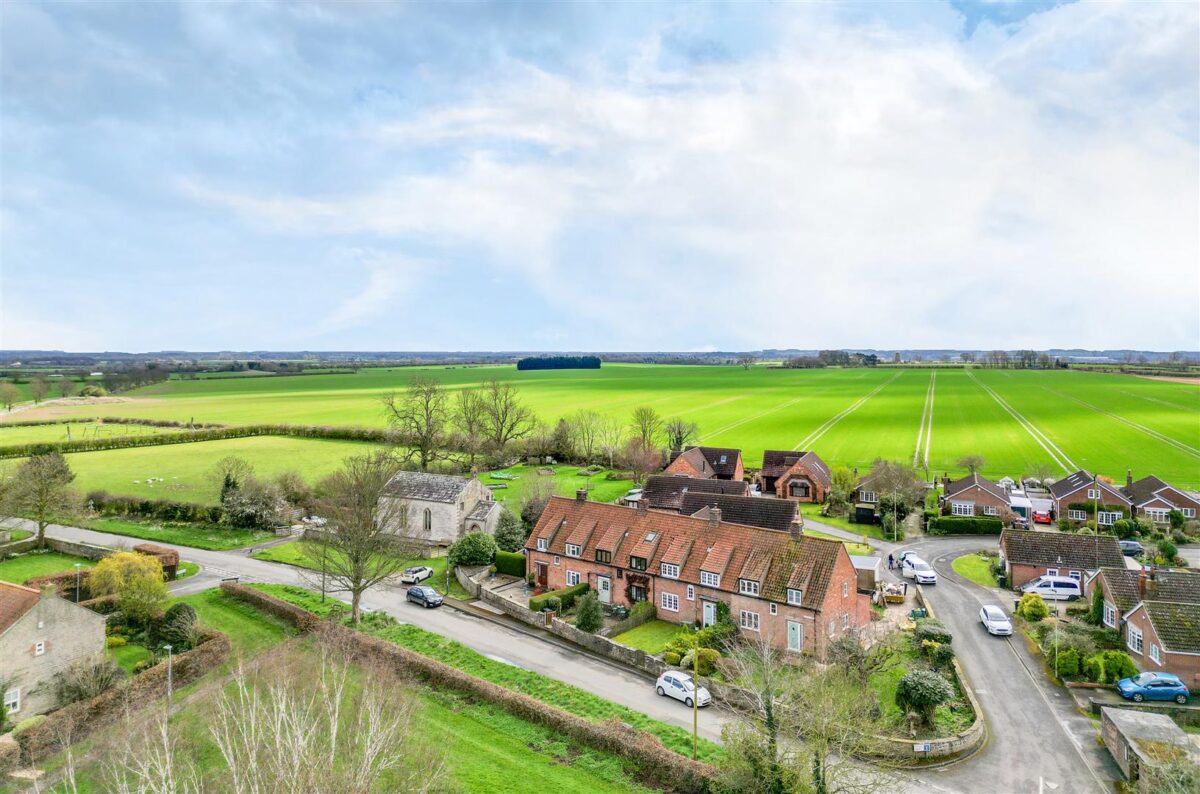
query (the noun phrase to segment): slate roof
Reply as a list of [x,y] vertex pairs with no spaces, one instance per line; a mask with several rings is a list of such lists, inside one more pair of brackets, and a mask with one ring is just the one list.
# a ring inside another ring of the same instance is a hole
[[746,496],[749,492],[749,484],[740,480],[703,479],[670,475],[653,475],[646,480],[643,490],[643,497],[648,507],[658,509],[678,510],[682,503],[685,492],[699,492],[709,494],[730,494]]
[[733,478],[737,470],[737,464],[741,457],[741,450],[736,448],[723,448],[694,446],[671,458],[672,464],[677,458],[684,457],[697,470],[704,474],[712,472],[711,476],[726,480]]
[[1120,568],[1124,566],[1124,558],[1116,538],[1108,535],[1087,536],[1035,530],[1003,530],[1000,540],[1000,547],[1006,560],[1012,564],[1022,564],[1040,567],[1056,567],[1062,569],[1092,570],[1102,567]]
[[720,510],[723,521],[775,530],[787,531],[796,520],[798,505],[794,500],[763,497],[739,496],[724,494],[695,492],[689,491],[682,495],[680,514],[707,518],[707,508],[714,505]]
[[448,503],[456,501],[468,485],[469,480],[462,477],[421,472],[402,471],[396,474],[385,486],[384,493],[389,496],[417,501]]
[[1121,613],[1127,613],[1141,601],[1138,586],[1139,571],[1125,568],[1115,568],[1101,567],[1102,587],[1105,599],[1112,602]]
[[791,451],[765,450],[763,454],[763,464],[759,474],[764,477],[781,477],[797,463],[801,463],[813,478],[826,490],[831,487],[831,474],[828,466],[814,451]]
[[[1154,499],[1159,491],[1169,489],[1176,491],[1188,500],[1195,501],[1193,497],[1155,476],[1149,475],[1121,488],[1122,493],[1131,500],[1134,505],[1141,505]],[[1177,497],[1173,498],[1171,494],[1164,494],[1157,497],[1171,504],[1175,504],[1182,500]]]
[[1180,603],[1164,601],[1144,601],[1143,607],[1152,623],[1161,642],[1168,651],[1195,654],[1200,654],[1200,603]]
[[1200,604],[1200,574],[1181,570],[1159,570],[1155,571],[1153,577],[1147,576],[1145,599],[1150,600]]
[[6,582],[0,580],[0,634],[4,633],[32,608],[36,605],[40,597],[39,590]]
[[538,538],[548,539],[546,553],[563,554],[564,538],[576,526],[595,522],[596,532],[592,532],[580,558],[594,561],[596,548],[611,549],[613,567],[628,568],[630,555],[648,558],[647,573],[658,576],[661,562],[682,560],[679,581],[698,585],[701,568],[728,560],[718,588],[709,588],[736,594],[740,575],[761,576],[760,598],[785,604],[788,587],[803,590],[802,606],[819,610],[832,581],[839,558],[846,553],[842,542],[806,536],[795,539],[788,533],[725,522],[711,528],[707,519],[595,502],[581,502],[571,498],[552,497],[525,546],[531,552],[536,552]]
[[950,499],[968,488],[977,487],[1004,502],[1008,502],[1008,494],[1002,487],[977,473],[972,473],[964,477],[949,483],[945,486],[944,493],[945,498]]
[[[1084,487],[1091,487],[1093,482],[1093,475],[1082,469],[1049,485],[1049,491],[1054,498],[1060,499]],[[1123,493],[1110,484],[1101,480],[1095,480],[1096,486],[1118,499],[1129,502],[1129,498]]]
[[499,506],[499,502],[489,501],[479,501],[467,516],[467,520],[485,520],[491,512]]

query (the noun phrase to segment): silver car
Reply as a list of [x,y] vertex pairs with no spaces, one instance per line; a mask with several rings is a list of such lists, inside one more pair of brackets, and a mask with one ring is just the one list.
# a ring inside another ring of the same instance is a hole
[[1011,621],[999,606],[988,605],[981,608],[979,615],[981,622],[989,634],[996,636],[1011,636],[1013,632]]
[[413,566],[404,570],[400,577],[401,584],[417,584],[433,576],[434,572],[432,568],[428,566]]

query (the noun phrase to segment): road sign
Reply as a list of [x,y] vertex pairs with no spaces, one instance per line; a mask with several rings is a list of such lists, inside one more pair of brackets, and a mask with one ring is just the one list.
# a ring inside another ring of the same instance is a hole
[[917,743],[913,745],[914,752],[922,752],[926,753],[930,752],[931,748],[931,744],[927,743]]

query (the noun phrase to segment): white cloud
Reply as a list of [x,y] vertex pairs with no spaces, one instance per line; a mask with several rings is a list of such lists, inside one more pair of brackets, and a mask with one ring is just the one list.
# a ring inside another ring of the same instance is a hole
[[348,252],[350,259],[357,265],[366,270],[367,280],[361,289],[336,305],[331,312],[319,321],[315,328],[317,334],[324,335],[369,324],[392,308],[395,319],[403,321],[397,310],[400,304],[412,291],[426,264],[408,257],[369,250],[356,249]]

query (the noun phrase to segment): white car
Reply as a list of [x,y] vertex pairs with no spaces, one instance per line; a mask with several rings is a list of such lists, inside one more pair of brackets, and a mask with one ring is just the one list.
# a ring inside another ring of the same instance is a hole
[[669,696],[681,701],[689,707],[696,705],[701,707],[708,706],[711,702],[711,695],[704,686],[699,687],[698,696],[696,693],[692,678],[689,674],[675,671],[668,671],[661,674],[656,683],[656,691],[659,696]]
[[434,572],[432,568],[428,566],[414,566],[404,570],[400,577],[400,582],[404,584],[408,584],[412,585],[417,584],[433,576]]
[[918,583],[933,585],[937,584],[937,574],[929,563],[914,554],[907,554],[902,563],[902,576],[913,579]]
[[989,634],[996,636],[1011,636],[1013,632],[1011,621],[999,606],[988,605],[981,608],[979,615],[981,622]]

